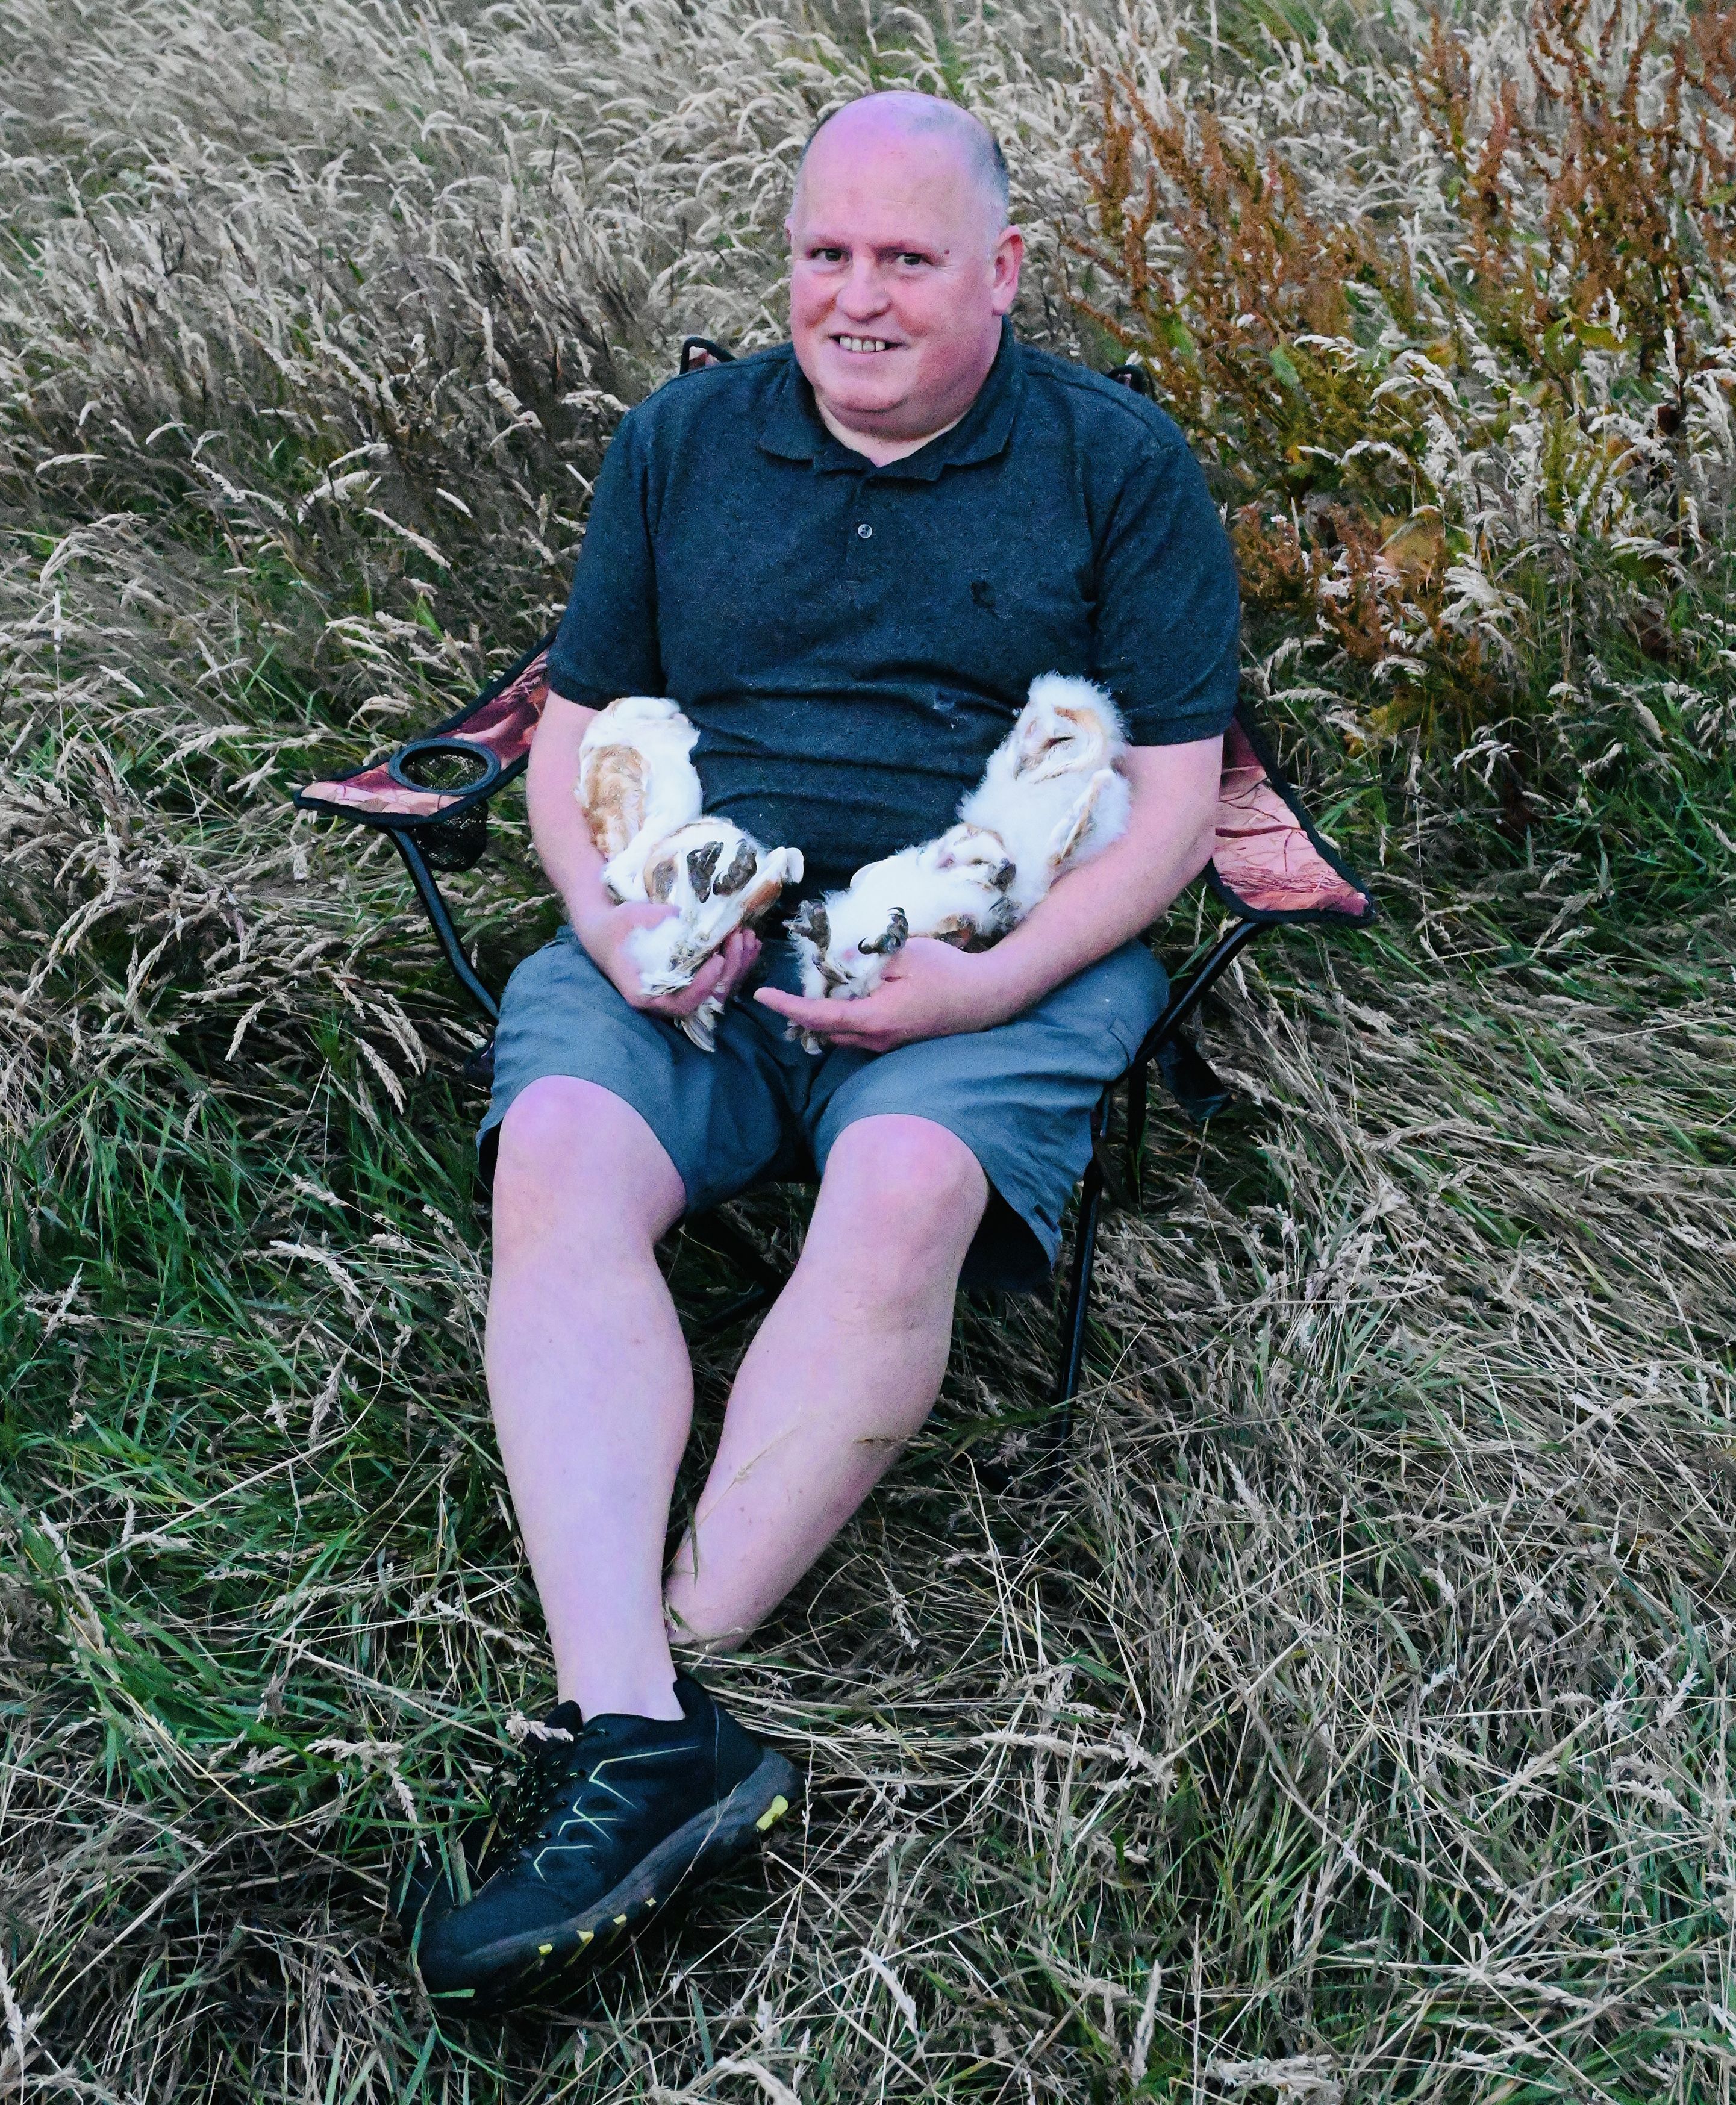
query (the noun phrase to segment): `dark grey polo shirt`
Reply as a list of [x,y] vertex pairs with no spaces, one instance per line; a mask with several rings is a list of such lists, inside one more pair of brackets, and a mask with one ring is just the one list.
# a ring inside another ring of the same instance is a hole
[[670,695],[700,727],[695,757],[710,811],[808,858],[809,892],[843,883],[860,865],[944,830],[1042,672],[1088,674],[1112,691],[1139,745],[1210,737],[1228,724],[1236,699],[1240,608],[1228,543],[1201,472],[1173,422],[1152,404],[1101,378],[1018,342],[1008,328],[987,382],[962,422],[908,458],[878,468],[828,433],[788,346],[674,379],[625,417],[606,458],[549,670],[555,693],[593,708],[628,692]]

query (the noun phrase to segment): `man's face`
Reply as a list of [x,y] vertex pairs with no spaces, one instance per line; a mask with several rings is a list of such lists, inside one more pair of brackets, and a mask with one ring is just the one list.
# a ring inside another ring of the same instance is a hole
[[1000,228],[993,205],[955,141],[848,111],[814,141],[787,226],[792,244],[791,328],[795,355],[830,422],[849,433],[889,444],[924,440],[960,418],[978,391],[998,347],[1000,322],[1016,295],[1022,241],[1015,230]]

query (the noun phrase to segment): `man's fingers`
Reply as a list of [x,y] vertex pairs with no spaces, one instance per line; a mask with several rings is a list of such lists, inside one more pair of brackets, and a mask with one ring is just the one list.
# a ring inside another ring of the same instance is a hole
[[879,1042],[886,1028],[878,1016],[865,1015],[868,1000],[857,1003],[812,1000],[789,994],[773,987],[758,990],[754,999],[799,1027],[809,1030],[835,1044],[871,1051],[883,1049]]
[[636,1004],[647,1012],[676,1021],[691,1015],[712,994],[718,992],[724,969],[722,956],[709,959],[686,988],[645,999]]
[[720,954],[725,969],[717,990],[718,998],[727,999],[749,971],[759,954],[759,941],[751,932],[743,930],[731,935]]
[[695,978],[694,986],[705,988],[697,999],[704,1000],[708,993],[720,1001],[727,1001],[749,969],[758,953],[758,941],[749,932],[738,930],[731,935],[720,950]]
[[829,1030],[837,1027],[848,1016],[852,1022],[858,1022],[860,1012],[868,1006],[868,999],[858,1003],[811,999],[771,985],[757,990],[754,999],[803,1027]]
[[844,1009],[850,1004],[813,1000],[790,994],[774,987],[763,987],[756,990],[753,999],[799,1026],[829,1035],[841,1023]]
[[726,941],[725,945],[701,967],[687,987],[670,994],[656,997],[639,1004],[647,1012],[676,1021],[691,1015],[709,998],[726,1001],[755,961],[759,953],[759,940],[750,932],[738,930]]
[[709,998],[723,992],[727,968],[724,956],[718,954],[708,960],[699,970],[687,988],[674,997],[680,1005],[678,1012],[683,1015],[690,1014]]

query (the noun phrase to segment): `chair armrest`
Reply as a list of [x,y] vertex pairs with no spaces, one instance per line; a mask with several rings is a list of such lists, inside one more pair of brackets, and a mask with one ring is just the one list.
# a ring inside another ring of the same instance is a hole
[[735,362],[736,354],[717,341],[694,335],[685,339],[681,347],[678,371],[682,375],[714,365]]
[[1285,779],[1268,743],[1245,702],[1226,733],[1214,855],[1206,870],[1206,882],[1222,903],[1240,918],[1256,923],[1325,922],[1367,926],[1376,916],[1376,904],[1367,887],[1314,827],[1293,787]]
[[[522,772],[548,692],[546,667],[553,636],[546,638],[458,713],[400,745],[393,753],[347,775],[308,784],[294,795],[294,806],[396,832],[453,825]],[[441,784],[438,775],[468,768],[470,777]]]

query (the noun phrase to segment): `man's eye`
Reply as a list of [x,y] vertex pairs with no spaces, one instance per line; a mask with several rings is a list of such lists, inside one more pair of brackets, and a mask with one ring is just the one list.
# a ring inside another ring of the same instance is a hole
[[900,264],[906,266],[918,266],[928,264],[931,260],[926,254],[920,252],[902,252],[897,259]]
[[846,252],[837,247],[818,248],[810,252],[811,260],[822,262],[833,263],[843,261]]

